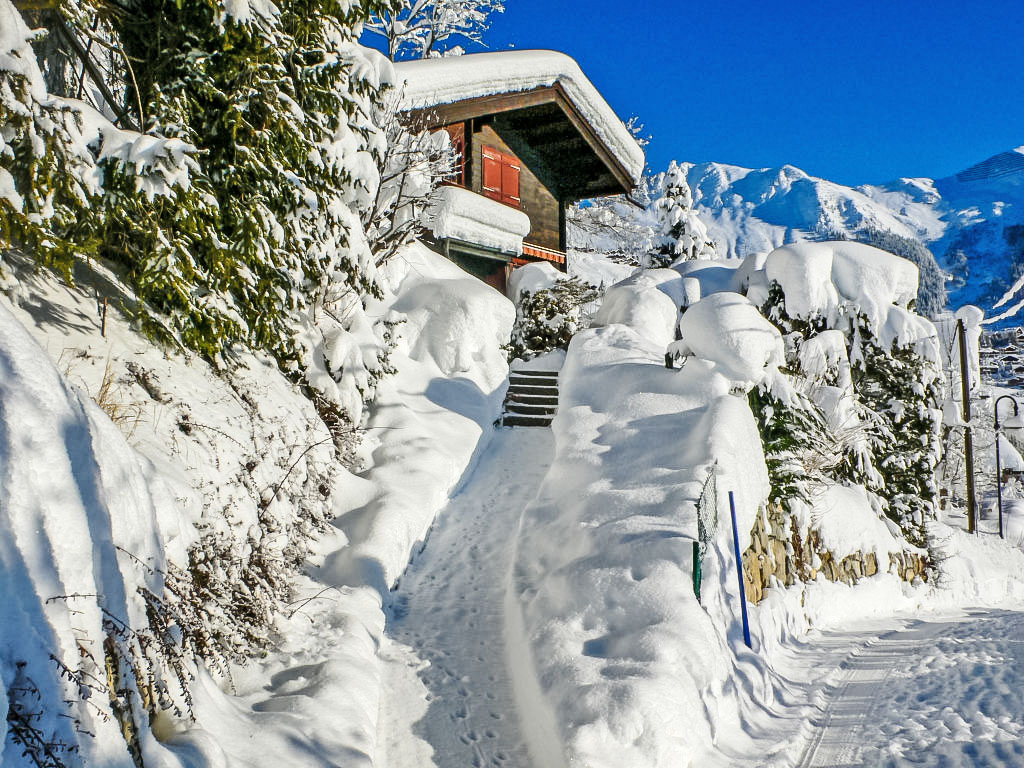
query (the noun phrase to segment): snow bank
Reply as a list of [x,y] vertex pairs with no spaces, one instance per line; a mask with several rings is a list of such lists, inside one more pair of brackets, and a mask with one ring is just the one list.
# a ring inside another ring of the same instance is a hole
[[484,446],[502,402],[509,367],[500,349],[507,342],[516,313],[512,304],[494,290],[419,243],[414,243],[385,268],[394,298],[369,312],[395,312],[405,317],[392,362],[399,372],[381,383],[370,417],[370,466],[364,476],[376,489],[370,502],[346,514],[341,526],[352,544],[329,558],[330,582],[351,585],[369,584],[386,595],[404,570],[413,552],[425,539],[437,510],[441,508]]
[[629,131],[572,58],[560,52],[539,50],[520,50],[476,54],[397,63],[395,67],[397,83],[404,83],[403,107],[410,110],[427,108],[479,97],[528,91],[558,84],[637,184],[640,180],[645,163],[644,153]]
[[[157,566],[168,558],[187,563],[184,551],[202,525],[245,543],[262,514],[285,525],[304,505],[338,517],[316,545],[308,575],[296,579],[293,609],[276,622],[276,648],[263,659],[232,671],[232,685],[201,670],[192,688],[196,721],[161,716],[157,729],[166,749],[146,744],[147,764],[194,768],[303,766],[370,768],[376,749],[384,600],[440,508],[474,462],[500,409],[507,366],[500,351],[515,317],[511,303],[440,256],[417,245],[404,252],[386,268],[387,300],[368,304],[366,313],[404,320],[392,362],[401,370],[380,388],[363,446],[367,468],[357,476],[339,467],[326,428],[311,403],[268,359],[240,354],[231,375],[218,374],[201,361],[169,354],[138,335],[111,304],[105,339],[100,336],[94,294],[5,262],[7,281],[1,299],[82,388],[96,394],[107,380],[109,405],[143,459],[131,452],[117,428],[56,374],[39,347],[4,352],[9,325],[0,322],[0,404],[9,436],[0,435],[4,490],[0,511],[0,584],[8,597],[0,611],[0,693],[10,692],[21,657],[48,702],[71,698],[47,654],[53,651],[78,664],[76,639],[88,631],[95,647],[103,647],[95,599],[45,603],[60,594],[108,592],[104,607],[122,617],[121,602],[136,611],[136,585],[160,586],[149,571],[113,545]],[[85,721],[99,738],[82,740],[91,765],[132,766],[116,725]],[[83,283],[123,292],[113,276],[98,267]],[[61,725],[58,735],[73,736],[65,718],[41,723]]]
[[[557,455],[534,504],[524,513],[514,570],[509,625],[522,631],[510,640],[520,681],[520,708],[531,712],[550,710],[563,755],[534,755],[537,765],[646,766],[704,764],[720,730],[739,716],[738,677],[751,682],[766,701],[775,697],[758,661],[740,652],[735,565],[728,566],[731,543],[724,491],[735,490],[743,547],[769,486],[756,425],[744,398],[730,395],[730,382],[709,363],[695,358],[681,370],[666,370],[663,364],[664,346],[630,326],[613,324],[575,335],[560,377],[560,407],[553,424]],[[697,533],[696,500],[715,461],[718,469],[720,531],[709,560],[710,580],[723,597],[705,612],[695,600],[691,576],[691,544]],[[538,754],[550,739],[535,723],[530,734]]]
[[426,222],[438,240],[449,238],[516,255],[522,254],[522,239],[529,234],[531,227],[529,217],[523,212],[463,188],[454,186],[442,186],[435,189],[424,215]]
[[[0,306],[0,548],[0,706],[5,712],[40,713],[32,725],[47,738],[77,749],[88,764],[131,768],[133,764],[106,696],[94,687],[107,679],[103,646],[109,624],[140,629],[148,625],[139,587],[162,593],[162,575],[168,554],[182,563],[187,542],[176,525],[189,490],[166,482],[151,463],[138,455],[96,404],[69,385],[45,353],[7,309]],[[146,763],[170,767],[182,765],[146,732],[141,742]],[[20,765],[22,748],[6,737],[0,763]],[[82,681],[81,688],[60,672],[56,660]]]

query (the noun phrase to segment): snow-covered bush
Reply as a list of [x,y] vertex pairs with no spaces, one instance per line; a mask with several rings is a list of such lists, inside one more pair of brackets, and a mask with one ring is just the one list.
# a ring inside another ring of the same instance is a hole
[[380,181],[372,203],[362,214],[376,266],[381,266],[409,243],[423,229],[422,216],[433,192],[439,184],[453,174],[457,157],[447,132],[439,130],[430,132],[424,124],[408,124],[400,111],[401,90],[391,90],[376,114],[375,121],[385,133],[386,145],[379,162]]
[[509,360],[518,358],[527,360],[555,349],[566,349],[573,335],[580,329],[580,309],[599,298],[599,293],[595,287],[576,278],[558,279],[550,287],[519,291],[516,320],[507,349]]
[[939,455],[941,385],[938,343],[933,325],[906,309],[917,293],[917,269],[910,262],[857,243],[824,243],[786,246],[773,252],[765,259],[763,272],[747,275],[747,294],[767,297],[761,310],[785,335],[788,385],[798,396],[764,388],[753,396],[773,478],[775,498],[785,503],[782,487],[803,496],[814,475],[791,461],[804,445],[827,457],[819,481],[862,484],[880,499],[886,515],[898,525],[912,545],[926,545],[924,521],[934,513],[935,471]]

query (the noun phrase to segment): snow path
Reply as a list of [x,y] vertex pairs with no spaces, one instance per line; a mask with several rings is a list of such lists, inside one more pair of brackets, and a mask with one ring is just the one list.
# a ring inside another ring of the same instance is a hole
[[[906,628],[877,634],[858,645],[841,664],[835,681],[827,687],[827,702],[813,722],[814,731],[797,765],[801,768],[856,766],[1024,766],[1024,614],[1015,612],[974,612],[957,618],[912,621]],[[825,634],[820,650],[848,645],[851,635]]]
[[381,655],[385,662],[384,685],[378,731],[378,753],[374,764],[385,768],[527,768],[531,763],[522,734],[506,660],[504,608],[507,584],[522,511],[534,497],[552,460],[554,439],[549,429],[499,429],[485,455],[463,488],[439,514],[426,545],[402,579],[396,594]]

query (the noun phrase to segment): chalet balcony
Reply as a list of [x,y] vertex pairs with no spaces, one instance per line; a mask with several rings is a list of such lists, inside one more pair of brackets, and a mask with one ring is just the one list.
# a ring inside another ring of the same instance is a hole
[[426,223],[439,243],[446,243],[467,247],[473,251],[480,251],[494,259],[506,262],[523,252],[523,239],[530,231],[530,219],[524,212],[459,186],[444,185],[435,191],[426,212]]
[[511,261],[513,268],[537,261],[547,261],[552,263],[561,271],[565,271],[566,267],[566,254],[564,251],[548,248],[533,244],[524,242],[522,246],[522,255],[518,257],[513,257]]

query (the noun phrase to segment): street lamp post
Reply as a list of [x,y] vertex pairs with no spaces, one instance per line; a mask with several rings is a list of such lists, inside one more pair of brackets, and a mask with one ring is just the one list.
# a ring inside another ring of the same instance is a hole
[[1005,538],[1004,531],[1002,501],[1002,477],[1000,451],[1000,424],[998,412],[998,406],[1001,400],[1009,399],[1013,404],[1013,416],[1003,424],[1003,429],[1021,429],[1024,425],[1021,420],[1018,403],[1012,395],[1002,395],[995,400],[994,405],[995,447],[998,513],[1000,538]]

